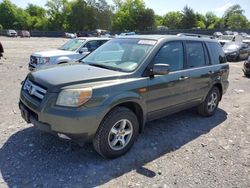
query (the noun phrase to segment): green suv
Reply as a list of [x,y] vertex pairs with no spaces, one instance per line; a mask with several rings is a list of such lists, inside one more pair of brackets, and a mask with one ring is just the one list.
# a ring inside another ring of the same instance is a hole
[[197,106],[198,112],[203,116],[212,116],[216,111],[218,104],[228,87],[228,81],[229,67],[220,44],[213,39],[198,37],[166,35],[137,35],[114,38],[83,59],[81,63],[75,63],[62,65],[29,73],[22,85],[19,105],[22,116],[28,123],[32,123],[38,129],[52,133],[62,138],[71,139],[81,144],[91,141],[99,154],[107,158],[114,158],[122,155],[128,151],[134,143],[139,134],[143,131],[146,122],[189,108]]

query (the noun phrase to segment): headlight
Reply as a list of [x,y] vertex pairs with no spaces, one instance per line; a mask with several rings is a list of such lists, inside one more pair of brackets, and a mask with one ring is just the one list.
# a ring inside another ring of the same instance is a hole
[[60,92],[56,102],[56,105],[61,106],[74,107],[78,107],[82,105],[88,101],[91,98],[92,94],[92,88],[84,88],[82,89],[67,89]]
[[43,57],[39,58],[39,63],[41,64],[45,64],[49,63],[50,59],[49,57]]

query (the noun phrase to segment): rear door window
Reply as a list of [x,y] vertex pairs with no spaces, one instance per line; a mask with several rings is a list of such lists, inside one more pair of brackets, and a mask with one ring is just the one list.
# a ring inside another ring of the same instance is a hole
[[206,57],[206,56],[202,42],[191,41],[187,41],[186,44],[187,62],[187,68],[191,68],[205,66],[207,64],[209,64],[205,62],[209,60]]

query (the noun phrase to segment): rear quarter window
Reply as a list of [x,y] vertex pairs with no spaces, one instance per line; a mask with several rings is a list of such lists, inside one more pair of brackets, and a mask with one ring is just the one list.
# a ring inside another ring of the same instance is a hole
[[216,42],[206,42],[207,47],[208,47],[211,59],[211,63],[214,64],[220,64],[225,63],[227,62],[226,57],[220,44]]

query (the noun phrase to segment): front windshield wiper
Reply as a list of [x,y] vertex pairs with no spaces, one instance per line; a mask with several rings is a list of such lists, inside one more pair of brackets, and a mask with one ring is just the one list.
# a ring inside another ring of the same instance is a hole
[[112,70],[122,72],[124,72],[124,70],[119,68],[108,66],[102,64],[92,63],[87,65],[103,68],[105,69]]

